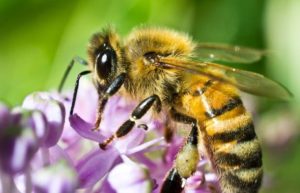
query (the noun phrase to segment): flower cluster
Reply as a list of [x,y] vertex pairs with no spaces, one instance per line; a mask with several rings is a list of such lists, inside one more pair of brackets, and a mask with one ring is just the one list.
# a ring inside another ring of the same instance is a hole
[[[129,101],[119,96],[114,96],[110,99],[104,112],[99,131],[93,131],[97,107],[97,94],[90,82],[82,80],[78,95],[74,115],[68,117],[71,101],[71,93],[41,92],[34,93],[26,97],[21,107],[10,109],[0,103],[0,171],[1,179],[0,192],[20,193],[72,193],[76,192],[99,193],[159,193],[165,175],[172,166],[177,153],[184,142],[184,138],[176,134],[170,143],[166,143],[162,135],[166,117],[154,118],[148,112],[127,136],[116,140],[105,150],[101,150],[98,145],[113,133],[129,116],[131,112],[137,104],[135,101]],[[198,169],[195,174],[186,181],[184,193],[200,193],[209,192],[213,189],[218,190],[218,180],[214,173],[209,172],[209,165],[206,159],[202,158],[199,162]],[[147,124],[147,131],[139,127],[139,124]]]

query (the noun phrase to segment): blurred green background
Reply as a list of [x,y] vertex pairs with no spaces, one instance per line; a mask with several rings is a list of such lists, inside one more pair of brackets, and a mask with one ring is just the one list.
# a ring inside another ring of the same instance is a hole
[[[300,94],[300,58],[300,0],[217,0],[213,1],[205,0],[119,0],[0,0],[0,99],[13,106],[20,104],[25,96],[33,91],[55,89],[58,85],[66,66],[75,54],[86,58],[86,46],[91,34],[99,30],[107,24],[113,24],[123,37],[135,26],[142,24],[149,24],[159,26],[165,26],[189,33],[195,40],[203,42],[220,42],[247,46],[272,51],[264,60],[252,65],[238,65],[238,67],[262,73],[283,84],[293,92],[294,97],[291,101],[285,102],[255,98],[248,96],[250,107],[256,118],[258,134],[264,143],[264,159],[266,171],[266,180],[262,192],[285,192],[290,193],[299,192],[300,166],[300,143],[298,139],[299,130]],[[78,65],[73,71],[67,83],[70,88],[74,83],[77,73],[85,68]]]

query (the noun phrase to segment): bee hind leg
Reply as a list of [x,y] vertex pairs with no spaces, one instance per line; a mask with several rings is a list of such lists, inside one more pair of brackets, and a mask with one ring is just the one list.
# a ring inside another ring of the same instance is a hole
[[196,119],[180,113],[175,110],[171,108],[170,115],[175,121],[182,122],[187,124],[191,124],[192,128],[190,133],[185,144],[182,148],[178,153],[175,161],[174,166],[169,172],[162,186],[161,193],[179,193],[183,191],[185,179],[191,176],[196,170],[199,159],[198,144],[198,130],[197,123]]
[[131,131],[135,124],[136,120],[140,119],[155,103],[156,105],[156,109],[161,109],[161,101],[157,95],[153,95],[145,99],[139,104],[137,106],[133,111],[129,119],[125,121],[113,135],[107,139],[102,143],[99,144],[99,145],[101,149],[105,149],[108,144],[112,142],[115,138],[119,138],[124,136],[128,134]]

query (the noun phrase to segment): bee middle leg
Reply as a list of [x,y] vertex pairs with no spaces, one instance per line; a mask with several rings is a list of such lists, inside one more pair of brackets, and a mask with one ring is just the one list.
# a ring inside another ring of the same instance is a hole
[[128,134],[131,131],[135,124],[136,120],[140,119],[143,115],[145,115],[148,110],[155,104],[156,104],[156,111],[158,111],[158,113],[161,109],[161,102],[160,98],[156,95],[153,95],[145,99],[139,104],[137,106],[133,111],[129,119],[124,122],[112,136],[107,139],[102,143],[99,144],[99,145],[101,149],[105,149],[108,144],[112,142],[115,138],[119,138],[124,136]]
[[185,179],[191,176],[196,170],[199,159],[198,144],[198,128],[196,119],[180,113],[174,109],[170,109],[170,114],[171,118],[178,122],[186,123],[187,124],[191,124],[192,128],[188,138],[185,144],[178,153],[173,167],[169,172],[162,186],[161,193],[179,193],[183,191]]

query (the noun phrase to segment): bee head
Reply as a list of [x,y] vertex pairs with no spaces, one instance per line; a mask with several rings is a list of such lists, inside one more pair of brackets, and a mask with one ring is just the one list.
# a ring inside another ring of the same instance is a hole
[[93,78],[95,82],[103,86],[107,85],[117,75],[118,67],[118,60],[121,56],[119,42],[117,35],[110,28],[100,33],[97,33],[92,36],[88,49],[89,65],[93,73]]

